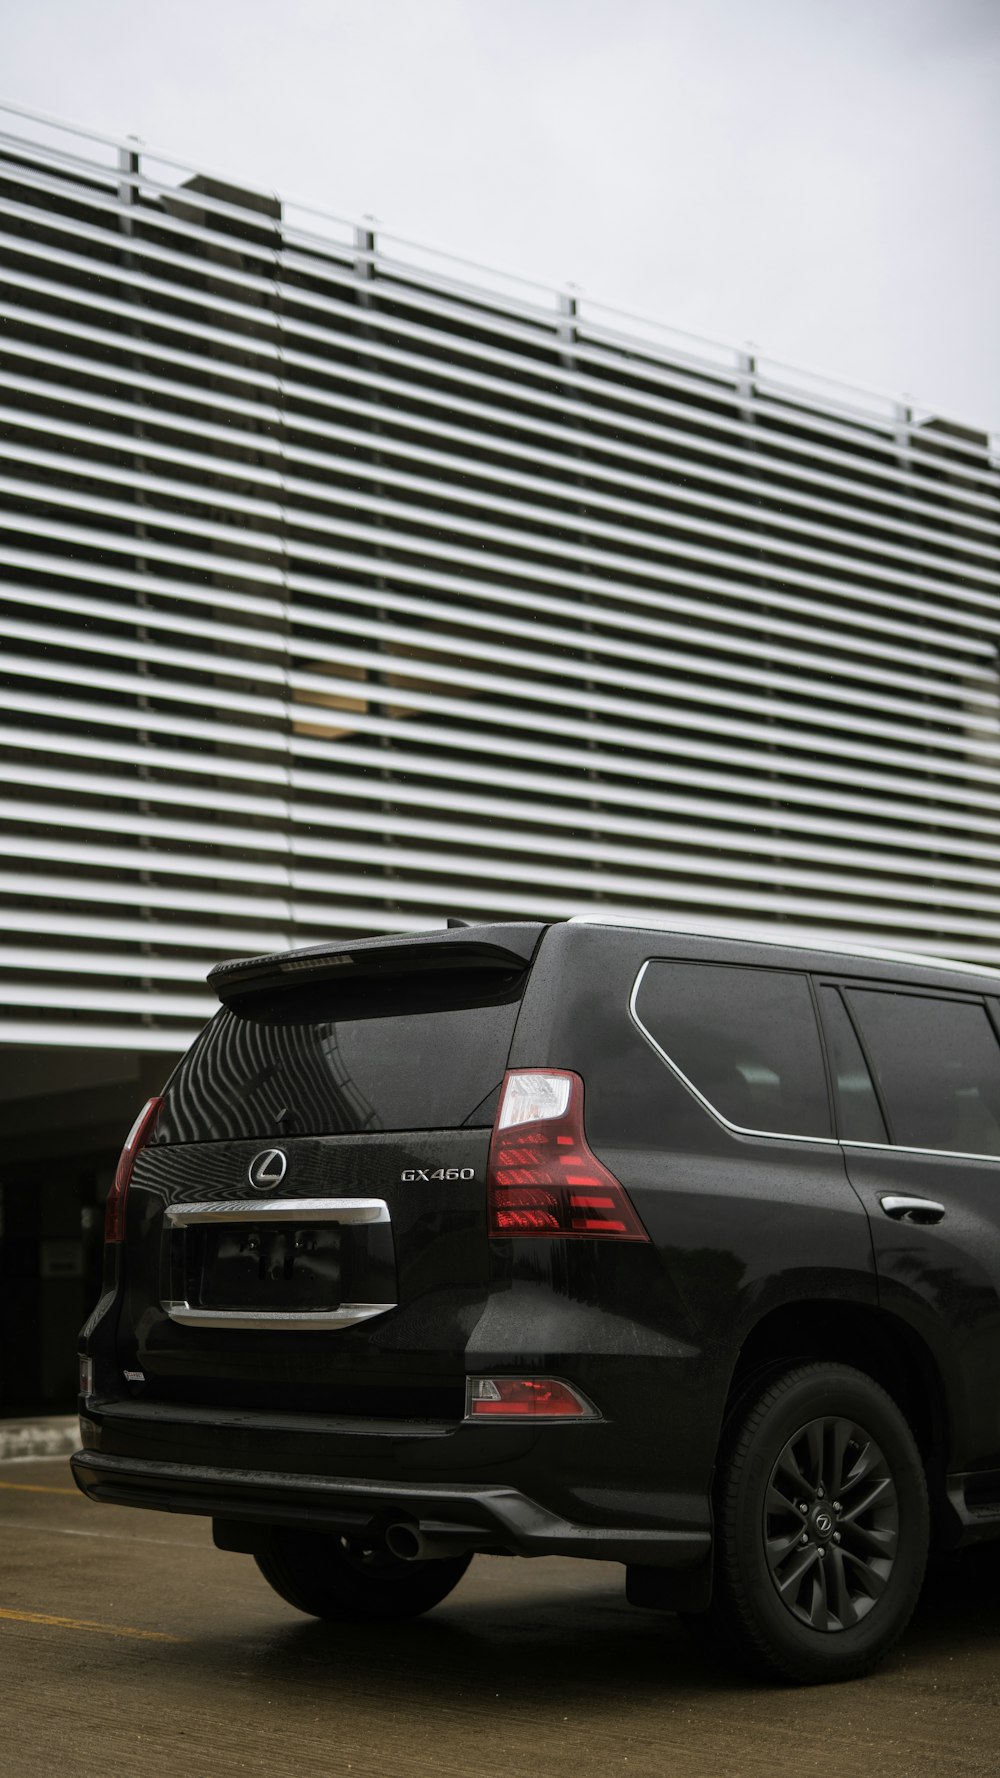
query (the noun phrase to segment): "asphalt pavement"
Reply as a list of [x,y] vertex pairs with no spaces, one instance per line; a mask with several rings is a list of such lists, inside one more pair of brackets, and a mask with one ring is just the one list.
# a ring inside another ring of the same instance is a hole
[[0,1462],[0,1771],[8,1778],[212,1778],[245,1773],[281,1778],[505,1778],[516,1772],[555,1778],[809,1778],[998,1778],[1000,1762],[1000,1546],[972,1555],[932,1586],[905,1641],[882,1670],[865,1681],[809,1690],[752,1684],[727,1672],[672,1619],[627,1607],[618,1565],[477,1558],[456,1592],[431,1615],[399,1629],[339,1628],[301,1617],[271,1592],[248,1557],[217,1552],[206,1521],[92,1505],[76,1492],[64,1457]]

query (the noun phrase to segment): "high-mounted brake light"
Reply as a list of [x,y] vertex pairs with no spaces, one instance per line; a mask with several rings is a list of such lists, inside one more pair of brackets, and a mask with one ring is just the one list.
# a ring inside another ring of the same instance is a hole
[[491,1233],[510,1236],[581,1235],[645,1241],[650,1239],[621,1185],[588,1147],[584,1127],[584,1086],[580,1075],[565,1070],[524,1070],[505,1075],[490,1147],[488,1182]]
[[126,1198],[137,1156],[151,1139],[163,1104],[163,1097],[155,1097],[148,1100],[136,1119],[123,1147],[112,1186],[106,1203],[105,1226],[105,1243],[120,1243],[124,1237]]

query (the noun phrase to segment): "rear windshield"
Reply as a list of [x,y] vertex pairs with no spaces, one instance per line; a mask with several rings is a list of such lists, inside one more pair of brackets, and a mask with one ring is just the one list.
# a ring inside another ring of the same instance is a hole
[[376,981],[323,983],[265,995],[220,1011],[196,1041],[169,1083],[154,1142],[171,1144],[280,1135],[288,1136],[454,1127],[491,1123],[526,975],[467,969],[459,974],[402,976]]

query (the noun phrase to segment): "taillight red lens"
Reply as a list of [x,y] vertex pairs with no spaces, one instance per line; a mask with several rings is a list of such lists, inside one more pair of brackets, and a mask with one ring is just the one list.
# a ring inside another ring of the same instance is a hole
[[599,1417],[594,1405],[568,1384],[556,1379],[498,1377],[494,1378],[469,1378],[467,1386],[466,1418],[594,1419]]
[[124,1239],[125,1204],[135,1162],[139,1154],[151,1139],[163,1102],[162,1096],[148,1100],[136,1119],[127,1138],[119,1160],[114,1181],[106,1203],[105,1228],[105,1242],[118,1243]]
[[488,1182],[491,1232],[504,1235],[583,1235],[645,1241],[650,1239],[621,1185],[588,1147],[584,1127],[584,1088],[581,1076],[566,1070],[522,1070],[505,1075],[490,1147]]

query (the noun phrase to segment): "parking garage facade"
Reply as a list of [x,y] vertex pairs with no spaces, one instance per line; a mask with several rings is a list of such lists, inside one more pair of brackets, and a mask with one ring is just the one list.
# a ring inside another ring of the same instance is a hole
[[74,1330],[94,1294],[102,1210],[124,1129],[213,1008],[203,977],[215,959],[340,936],[481,919],[601,913],[780,926],[783,932],[1000,961],[1000,717],[997,670],[1000,519],[996,442],[950,418],[851,391],[377,234],[367,223],[316,214],[147,150],[0,111],[3,713],[0,1251],[4,1348],[24,1357],[0,1370],[0,1412],[71,1397]]

